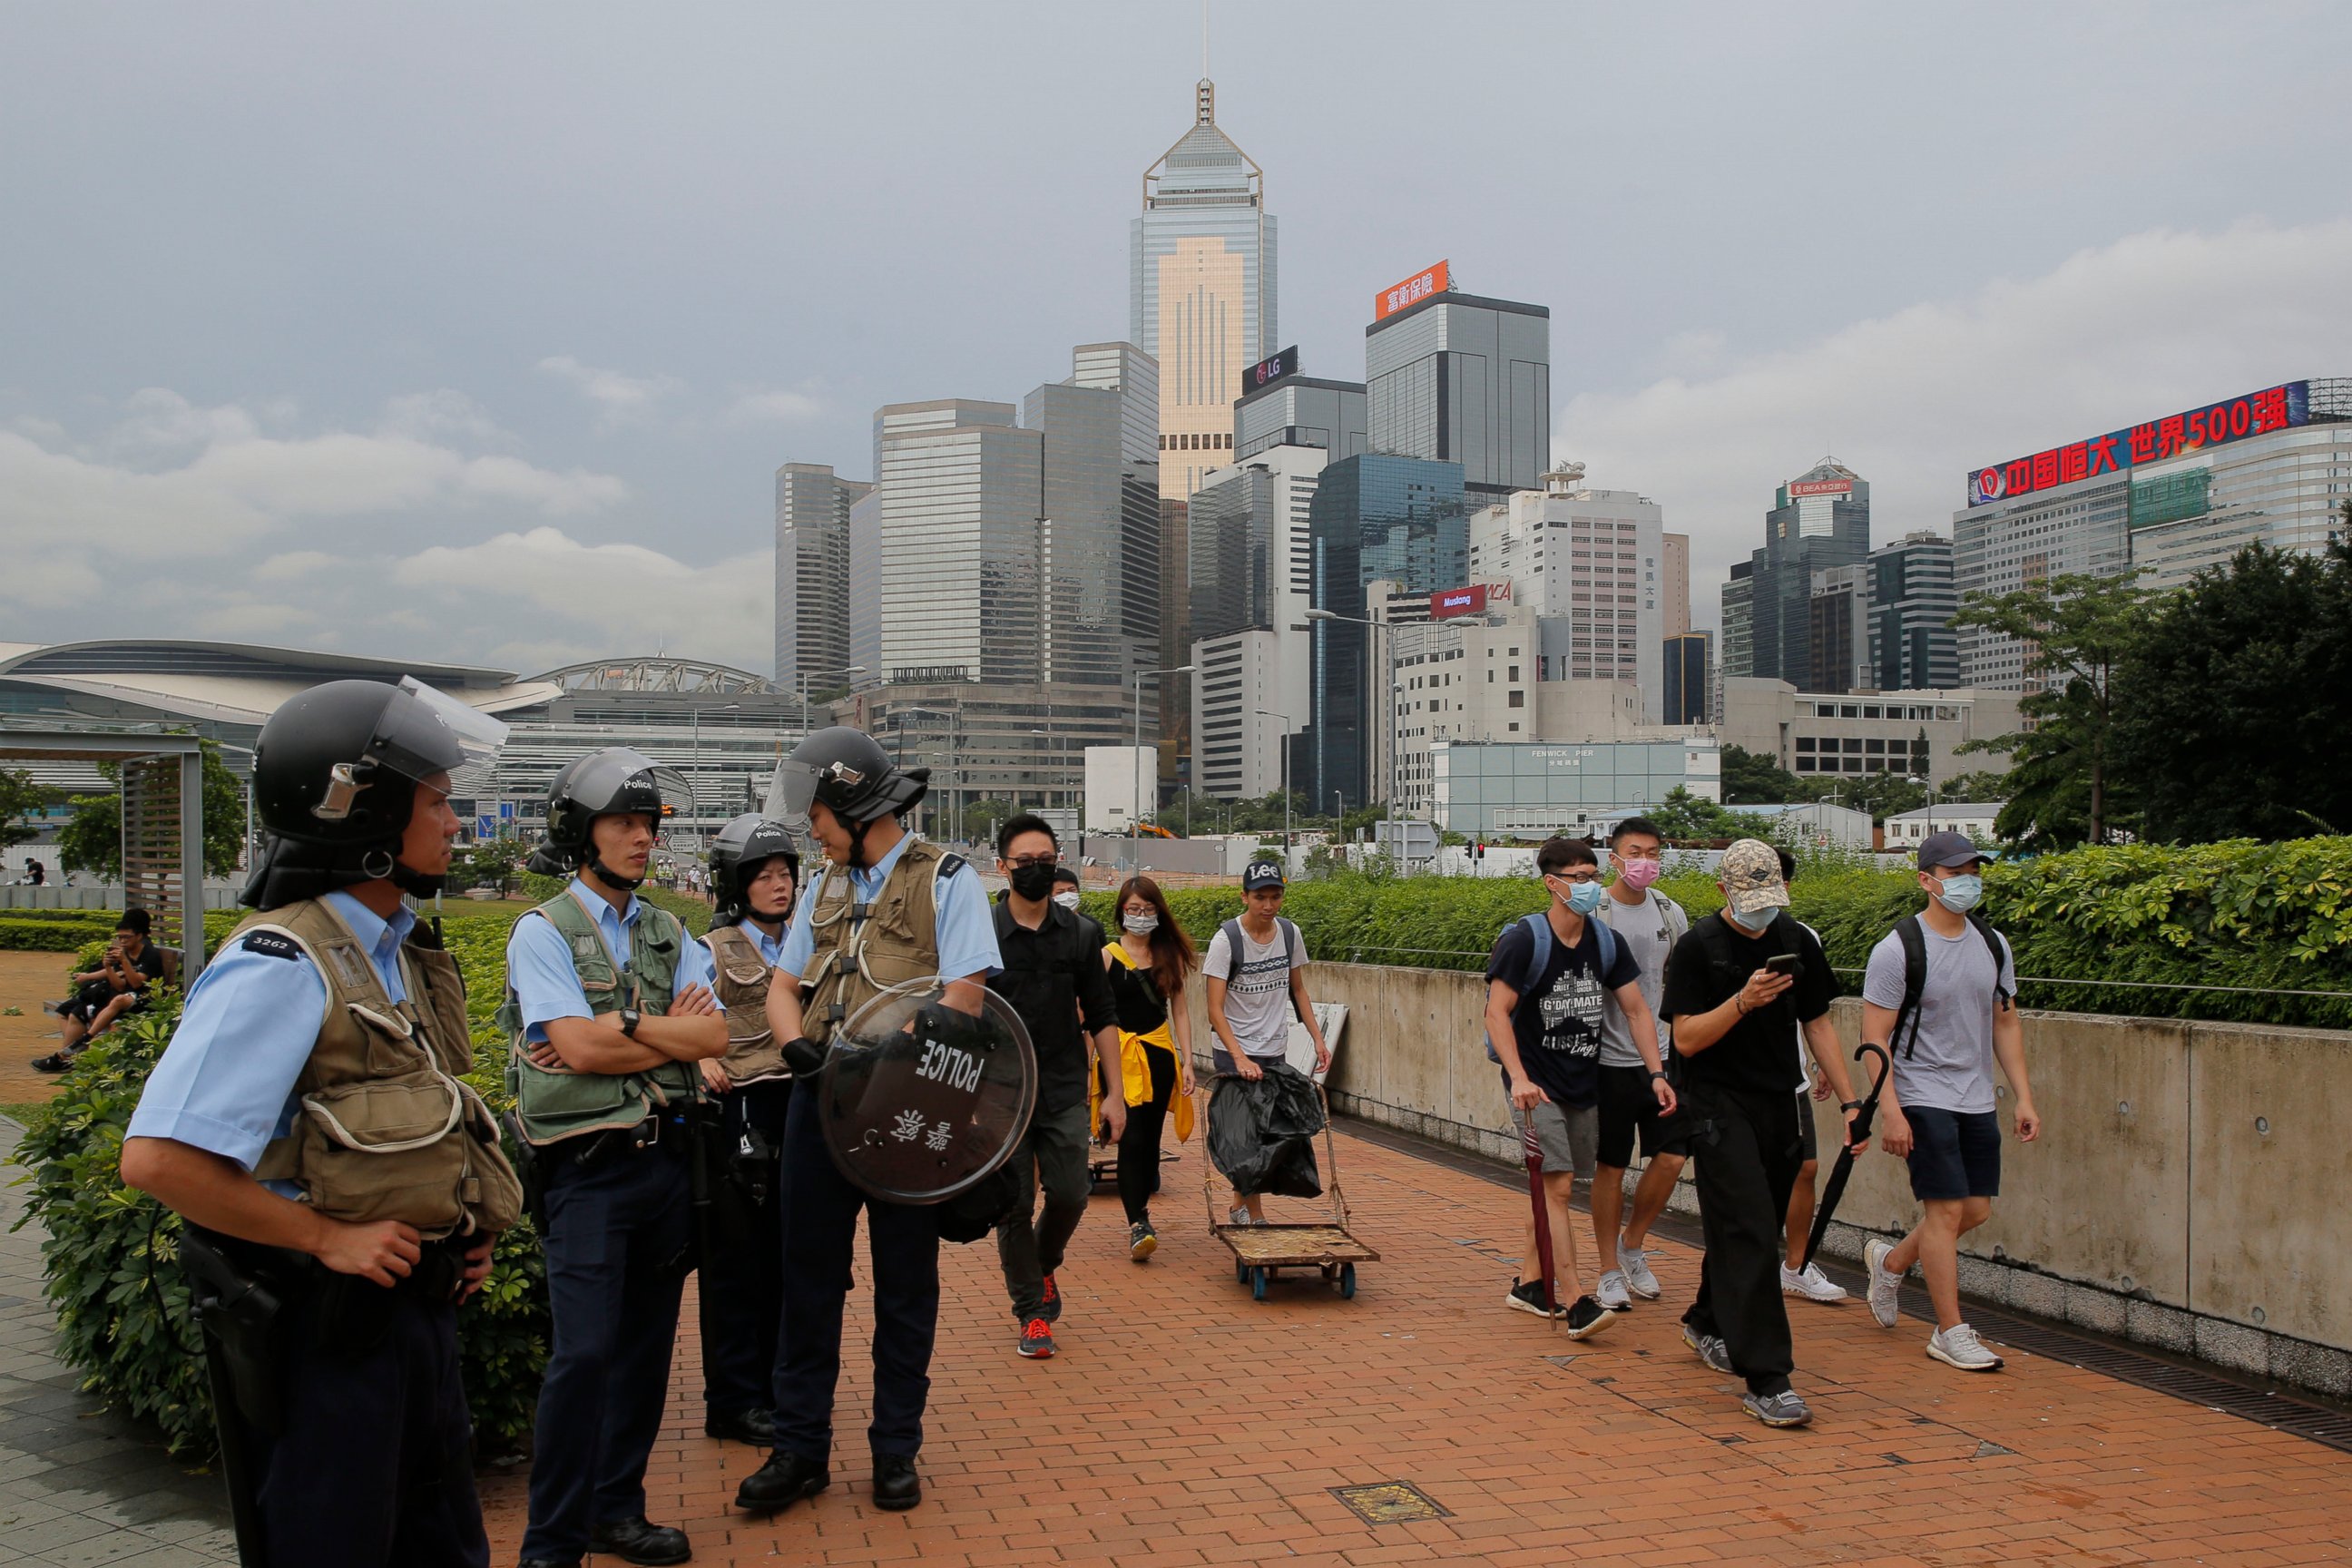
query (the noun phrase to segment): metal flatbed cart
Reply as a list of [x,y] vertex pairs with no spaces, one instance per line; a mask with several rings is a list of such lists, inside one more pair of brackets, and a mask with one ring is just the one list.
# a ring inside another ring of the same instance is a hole
[[1234,1253],[1237,1282],[1249,1285],[1254,1300],[1264,1301],[1281,1269],[1312,1268],[1345,1299],[1353,1299],[1357,1283],[1356,1264],[1380,1260],[1380,1253],[1349,1234],[1348,1209],[1339,1173],[1328,1099],[1319,1081],[1315,1086],[1323,1118],[1325,1191],[1330,1201],[1329,1221],[1301,1224],[1236,1225],[1225,1220],[1218,1194],[1223,1181],[1208,1154],[1208,1116],[1205,1104],[1202,1111],[1203,1188],[1211,1232]]

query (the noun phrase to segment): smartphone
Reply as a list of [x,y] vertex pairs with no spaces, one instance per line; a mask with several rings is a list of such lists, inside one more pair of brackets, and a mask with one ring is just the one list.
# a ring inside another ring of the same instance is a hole
[[1793,977],[1799,967],[1799,957],[1793,953],[1774,954],[1766,960],[1766,968],[1774,973]]

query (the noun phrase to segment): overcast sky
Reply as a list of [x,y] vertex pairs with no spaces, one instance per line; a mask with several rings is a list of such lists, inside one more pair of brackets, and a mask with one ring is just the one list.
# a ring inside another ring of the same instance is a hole
[[[871,410],[883,402],[953,395],[1008,399],[1067,374],[1070,345],[1127,335],[1127,237],[1143,170],[1187,126],[1201,58],[1198,3],[604,6],[0,4],[0,641],[137,635],[208,636],[538,668],[656,647],[769,670],[773,468],[803,459],[868,478]],[[1281,232],[1281,331],[1314,374],[1358,378],[1371,293],[1444,256],[1462,287],[1551,308],[1556,452],[1587,461],[1592,483],[1644,491],[1695,541],[1694,605],[1710,626],[1726,564],[1758,544],[1773,486],[1831,453],[1873,482],[1875,539],[1948,524],[1967,468],[2285,379],[2352,373],[2352,6],[2334,4],[1706,5],[1212,1],[1221,124],[1264,167]]]

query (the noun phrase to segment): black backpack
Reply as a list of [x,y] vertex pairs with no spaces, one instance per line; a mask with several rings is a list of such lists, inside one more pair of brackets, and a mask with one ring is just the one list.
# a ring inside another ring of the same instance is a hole
[[[1906,1060],[1915,1058],[1920,1023],[1920,1008],[1927,970],[1923,925],[1919,916],[1914,915],[1901,921],[1894,930],[1905,957],[1905,994],[1887,1042],[1892,1050],[1904,1039],[1903,1030],[1906,1019],[1912,1027],[1907,1044],[1901,1048]],[[1994,961],[1997,1002],[2007,1003],[2014,993],[2000,985],[1999,977],[2004,963],[2014,962],[2004,939],[1978,913],[1971,910],[1964,916],[1984,942]]]

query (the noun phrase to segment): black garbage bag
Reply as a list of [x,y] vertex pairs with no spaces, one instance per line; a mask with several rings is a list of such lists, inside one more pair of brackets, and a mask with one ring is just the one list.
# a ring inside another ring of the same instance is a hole
[[1284,1064],[1273,1064],[1255,1081],[1234,1076],[1220,1078],[1210,1105],[1208,1151],[1217,1168],[1243,1196],[1263,1194],[1312,1198],[1323,1193],[1313,1142],[1325,1123],[1315,1085],[1304,1075]]

